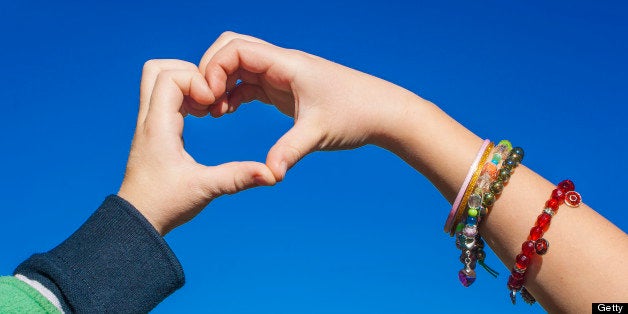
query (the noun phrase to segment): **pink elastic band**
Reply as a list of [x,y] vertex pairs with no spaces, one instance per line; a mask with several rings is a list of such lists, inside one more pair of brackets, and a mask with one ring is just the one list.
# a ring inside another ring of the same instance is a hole
[[475,159],[470,167],[467,175],[456,197],[446,221],[444,229],[445,233],[450,233],[452,228],[453,220],[462,199],[473,175],[478,166],[483,154],[490,142],[490,139],[485,139]]

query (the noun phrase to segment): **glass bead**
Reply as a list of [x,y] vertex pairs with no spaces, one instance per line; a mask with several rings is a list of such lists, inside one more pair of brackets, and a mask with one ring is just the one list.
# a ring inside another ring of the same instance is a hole
[[467,204],[469,208],[476,209],[480,208],[482,203],[482,196],[478,194],[472,194],[469,198]]
[[502,155],[498,153],[495,153],[492,158],[491,161],[494,165],[498,165],[502,158]]
[[471,226],[467,225],[463,230],[463,234],[468,237],[475,237],[475,236],[477,233],[477,228],[475,225]]
[[535,226],[541,227],[540,228],[544,231],[542,232],[546,232],[549,228],[551,221],[552,216],[547,213],[544,212],[538,216],[537,219]]
[[498,144],[498,148],[503,147],[504,149],[505,150],[510,151],[512,149],[512,145],[510,141],[506,140],[501,140]]
[[559,203],[560,204],[562,204],[565,198],[565,191],[561,189],[557,188],[552,191],[551,197],[552,199],[556,199]]
[[501,145],[497,145],[496,147],[495,145],[495,154],[499,154],[501,158],[502,159],[506,158],[510,150],[506,147]]
[[525,274],[524,272],[520,272],[513,268],[512,270],[511,268],[511,275],[509,275],[515,278],[515,279],[519,279],[523,280],[525,278]]
[[521,161],[521,155],[514,153],[511,152],[509,156],[506,158],[509,160],[511,160],[517,163],[518,165]]
[[539,255],[544,255],[547,251],[549,247],[549,243],[546,239],[542,238],[541,238],[536,241],[535,242],[535,252]]
[[477,188],[483,191],[487,191],[489,187],[491,179],[489,175],[487,174],[482,174],[478,179],[477,183],[476,184]]
[[460,235],[456,237],[455,244],[456,244],[456,248],[460,250],[464,249],[464,246],[462,244],[465,240],[464,236]]
[[517,166],[517,162],[510,159],[507,159],[503,162],[502,167],[509,168],[507,169],[511,170]]
[[488,209],[485,207],[480,207],[479,210],[479,216],[481,217],[485,217],[488,213]]
[[485,193],[483,197],[483,205],[487,207],[489,207],[493,205],[496,199],[494,194],[490,192],[486,193]]
[[482,173],[484,173],[488,175],[491,180],[495,180],[497,177],[497,167],[495,164],[491,163],[486,163],[483,168]]
[[516,158],[511,158],[516,162],[520,164],[524,157],[524,150],[520,147],[515,147],[510,151],[510,155],[508,156],[515,156],[516,154]]
[[474,282],[476,278],[476,274],[474,270],[469,268],[465,269],[459,270],[458,277],[460,281],[464,287],[468,287]]
[[482,261],[486,258],[486,254],[483,250],[479,250],[476,254],[476,256],[477,260]]
[[527,240],[529,241],[525,241],[522,245],[522,254],[529,256],[532,256],[535,251],[535,242],[533,241]]
[[507,168],[501,168],[498,173],[498,174],[497,178],[503,182],[503,183],[507,183],[509,181],[511,174],[511,170]]
[[522,270],[526,270],[531,260],[531,259],[529,256],[521,254],[520,254],[516,256],[516,261],[515,266],[520,269]]
[[467,225],[476,225],[477,223],[477,218],[475,217],[467,217],[466,221]]
[[521,296],[525,303],[532,305],[533,304],[537,301],[536,300],[524,286],[521,290]]
[[508,148],[509,150],[512,149],[512,145],[510,141],[506,140],[502,140],[497,144],[500,146],[504,146]]
[[478,210],[475,208],[470,208],[468,211],[468,216],[473,217],[477,217],[478,213]]
[[560,205],[557,200],[553,199],[549,199],[546,203],[545,206],[546,208],[550,208],[556,211],[557,210],[558,210],[559,205]]
[[570,180],[565,180],[561,182],[560,182],[558,186],[561,189],[566,192],[573,191],[575,190],[575,186],[573,182]]
[[530,233],[528,237],[528,241],[529,240],[535,241],[542,237],[544,232],[542,228],[538,226],[534,226],[536,227],[531,228]]
[[515,272],[525,275],[526,270],[524,268],[523,270],[518,268],[515,263],[515,265],[512,269],[512,272]]
[[524,283],[524,278],[515,278],[513,275],[509,276],[509,277],[507,285],[509,289],[513,290],[517,290],[521,289]]
[[455,233],[457,233],[461,232],[465,225],[465,224],[461,222],[462,223],[458,223],[455,230]]
[[572,191],[568,191],[570,192],[565,193],[565,204],[570,207],[578,207],[582,201],[581,196],[578,192]]
[[504,186],[502,181],[498,180],[491,184],[490,190],[493,194],[497,195],[502,193]]

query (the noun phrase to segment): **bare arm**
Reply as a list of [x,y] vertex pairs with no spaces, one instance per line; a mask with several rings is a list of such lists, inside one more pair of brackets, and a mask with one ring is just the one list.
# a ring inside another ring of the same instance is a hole
[[[551,243],[548,255],[535,256],[527,274],[526,287],[543,307],[550,312],[567,312],[572,313],[589,311],[592,302],[620,302],[628,296],[628,273],[623,265],[628,258],[628,235],[585,204],[581,204],[578,208],[561,207],[544,237]],[[406,96],[403,113],[404,118],[388,133],[390,138],[382,142],[382,146],[398,155],[428,178],[441,192],[448,201],[452,203],[482,140],[433,104],[418,97]],[[514,260],[534,223],[555,185],[521,164],[516,170],[490,214],[482,223],[479,230],[485,240],[507,267],[512,267]]]
[[[252,37],[226,32],[208,50],[201,61],[200,68],[217,100],[208,108],[213,117],[234,112],[240,104],[256,99],[274,105],[281,111],[295,118],[295,125],[269,151],[266,163],[278,180],[283,179],[286,171],[308,153],[318,150],[347,149],[373,143],[395,153],[428,178],[451,203],[454,199],[481,144],[482,140],[433,104],[398,86],[374,77],[302,52],[280,48]],[[622,266],[628,258],[628,235],[584,204],[576,209],[561,207],[545,237],[551,244],[550,252],[542,258],[536,257],[528,272],[526,286],[546,310],[553,312],[588,312],[592,302],[618,302],[628,294],[628,274]],[[555,186],[523,165],[518,167],[490,214],[480,225],[480,233],[509,269]],[[235,85],[238,78],[244,83]]]

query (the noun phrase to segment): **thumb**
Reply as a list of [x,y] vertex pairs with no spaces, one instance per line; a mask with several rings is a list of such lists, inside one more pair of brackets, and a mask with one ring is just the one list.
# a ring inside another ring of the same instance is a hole
[[262,186],[274,185],[276,182],[275,178],[269,168],[264,164],[257,162],[248,161],[246,162],[230,162],[216,166],[206,167],[202,170],[198,172],[201,187],[211,198],[215,198],[225,194],[233,194],[253,187]]
[[307,126],[303,124],[295,124],[290,130],[281,137],[269,151],[267,158],[266,163],[274,175],[277,181],[283,180],[288,169],[295,165],[302,158],[309,153],[316,150],[321,138],[320,132],[315,128]]

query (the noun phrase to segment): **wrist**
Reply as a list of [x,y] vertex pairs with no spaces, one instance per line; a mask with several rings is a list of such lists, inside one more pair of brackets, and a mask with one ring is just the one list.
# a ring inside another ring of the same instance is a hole
[[117,195],[132,205],[145,218],[162,237],[169,231],[153,211],[152,213],[151,209],[152,207],[145,202],[145,197],[140,196],[146,194],[133,190],[135,189],[129,188],[123,181],[123,183]]
[[415,141],[416,134],[421,131],[422,115],[420,112],[424,107],[432,105],[430,102],[406,90],[398,88],[402,90],[394,97],[387,99],[388,104],[385,108],[385,114],[380,116],[379,127],[374,129],[372,144],[388,150],[397,155],[401,156],[404,152],[408,150],[408,144]]
[[433,103],[407,91],[396,99],[397,103],[391,115],[393,119],[374,144],[390,151],[401,158],[431,181],[435,186],[448,201],[453,202],[459,188],[464,180],[468,166],[472,163],[477,149],[483,140],[453,119]]

